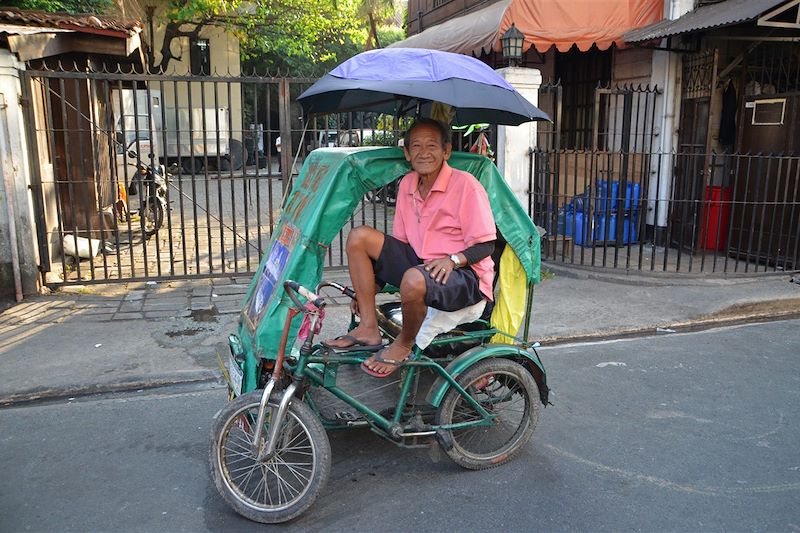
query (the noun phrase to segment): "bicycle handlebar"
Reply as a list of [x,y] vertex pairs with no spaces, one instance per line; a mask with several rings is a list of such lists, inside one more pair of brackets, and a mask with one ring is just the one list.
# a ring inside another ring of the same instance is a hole
[[287,280],[283,283],[287,293],[293,301],[299,308],[303,308],[304,306],[294,294],[295,292],[299,294],[319,308],[323,307],[325,304],[324,298],[319,296],[296,282],[291,280]]
[[352,299],[355,299],[356,294],[354,290],[349,287],[340,284],[332,281],[324,281],[317,285],[316,290],[318,293],[321,288],[328,287],[332,287],[338,290],[343,294],[347,296]]

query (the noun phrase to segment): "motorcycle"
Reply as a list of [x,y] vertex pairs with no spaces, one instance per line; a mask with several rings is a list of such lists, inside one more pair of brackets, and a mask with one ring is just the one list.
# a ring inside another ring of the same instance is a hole
[[[125,208],[130,215],[138,212],[144,233],[148,237],[158,232],[163,224],[167,207],[167,196],[168,174],[162,166],[155,167],[146,163],[142,160],[138,160],[135,171],[126,189],[126,203]],[[138,159],[137,153],[133,150],[129,150],[127,155],[133,159]],[[131,211],[131,203],[139,208]],[[137,199],[131,200],[132,195]]]
[[399,180],[395,180],[377,189],[367,192],[365,196],[366,200],[373,203],[381,203],[388,207],[396,207],[397,193],[399,184]]

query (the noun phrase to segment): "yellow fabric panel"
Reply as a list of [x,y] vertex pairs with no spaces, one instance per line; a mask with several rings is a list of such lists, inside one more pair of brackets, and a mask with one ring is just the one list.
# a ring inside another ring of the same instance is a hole
[[[512,336],[517,334],[524,318],[526,294],[526,273],[519,259],[510,246],[506,245],[500,259],[498,284],[499,290],[491,317],[490,322],[493,327]],[[491,343],[508,343],[511,339],[505,335],[497,334],[492,337]]]

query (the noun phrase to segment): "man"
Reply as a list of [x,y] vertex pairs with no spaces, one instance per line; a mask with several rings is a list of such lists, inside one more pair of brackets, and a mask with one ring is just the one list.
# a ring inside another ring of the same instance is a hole
[[409,356],[429,306],[445,311],[454,311],[492,298],[493,263],[490,257],[496,237],[496,229],[486,192],[472,174],[451,168],[447,163],[451,153],[450,132],[445,126],[431,119],[417,119],[405,135],[403,150],[413,170],[403,177],[399,187],[392,237],[365,225],[350,231],[346,246],[350,275],[356,294],[356,310],[360,317],[360,324],[347,334],[324,343],[328,347],[340,350],[374,348],[382,344],[375,309],[376,290],[386,282],[399,287],[403,314],[402,330],[395,341],[362,363],[364,371],[376,377],[385,377],[393,373]]

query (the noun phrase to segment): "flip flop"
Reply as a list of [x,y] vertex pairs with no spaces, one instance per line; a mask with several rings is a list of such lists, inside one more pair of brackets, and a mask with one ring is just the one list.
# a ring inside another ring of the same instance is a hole
[[339,352],[362,351],[376,351],[383,348],[383,344],[369,344],[351,335],[347,334],[345,335],[341,335],[332,340],[348,340],[352,343],[347,346],[332,346],[323,340],[322,345],[328,348]]
[[369,368],[366,364],[366,360],[361,363],[361,369],[369,375],[378,378],[385,378],[389,376],[402,366],[404,365],[408,358],[398,361],[384,359],[381,355],[384,350],[380,350],[373,356],[374,360],[380,363],[391,365],[395,368],[385,373],[378,372]]

